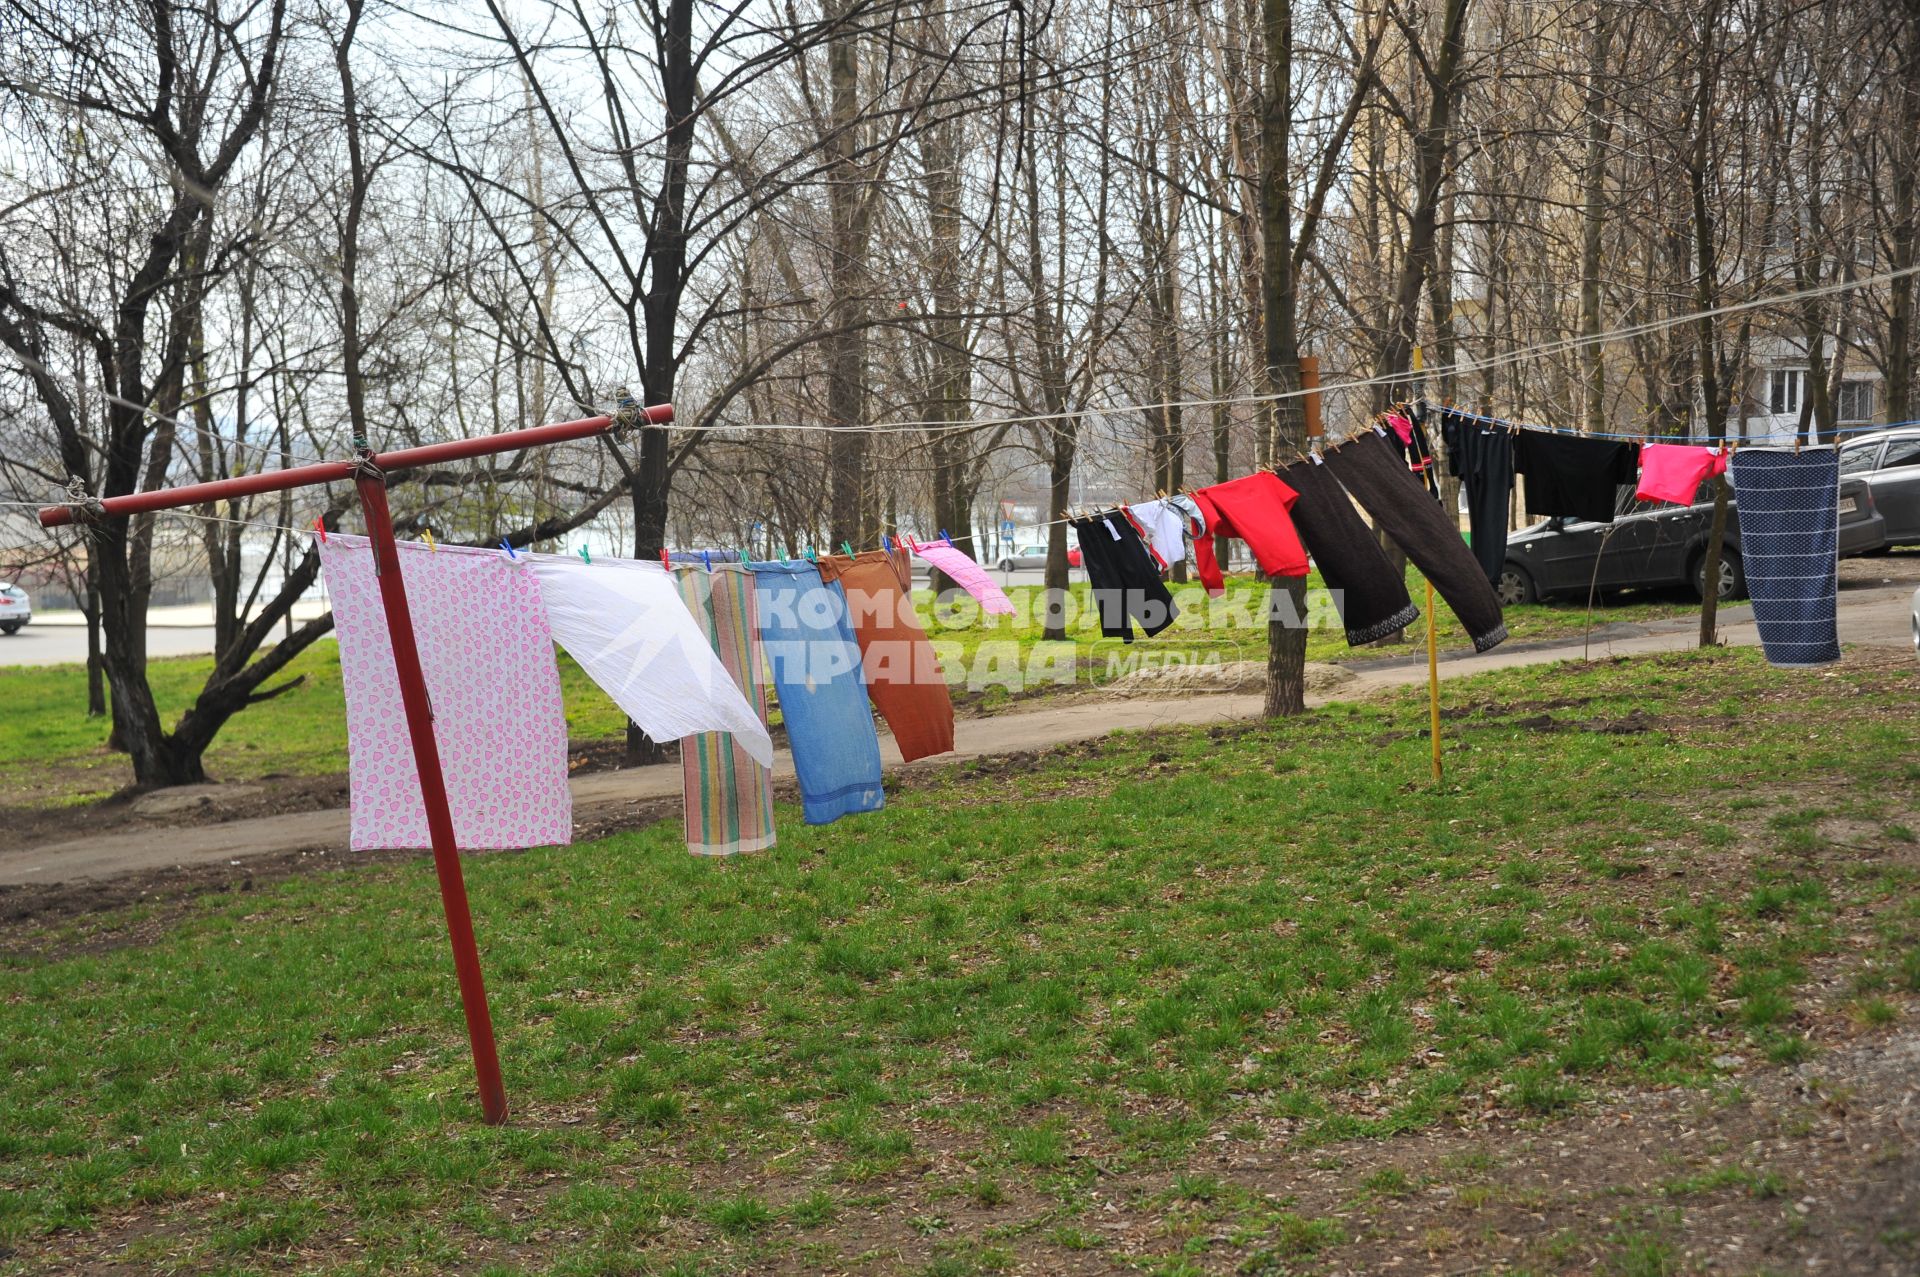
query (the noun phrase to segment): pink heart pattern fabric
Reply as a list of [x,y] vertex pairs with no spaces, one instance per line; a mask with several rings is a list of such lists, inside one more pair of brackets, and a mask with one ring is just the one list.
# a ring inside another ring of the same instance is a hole
[[[526,564],[499,551],[400,543],[399,558],[432,711],[457,844],[462,849],[522,848],[570,843],[572,831],[566,724],[552,639],[537,580]],[[318,545],[338,636],[349,740],[351,845],[354,850],[428,847],[431,841],[371,548],[366,538],[333,533]]]

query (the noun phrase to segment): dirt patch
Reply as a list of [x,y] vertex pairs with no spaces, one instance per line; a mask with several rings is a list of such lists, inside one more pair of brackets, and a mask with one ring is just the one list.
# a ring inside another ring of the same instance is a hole
[[[164,935],[203,896],[246,892],[292,876],[339,871],[359,872],[429,860],[432,854],[424,850],[350,851],[342,845],[252,856],[238,862],[174,866],[98,879],[0,886],[0,955],[22,955],[45,961],[151,943]],[[588,810],[576,817],[576,837],[584,841],[638,829],[680,814],[679,799],[643,801]],[[464,857],[518,855],[519,851],[462,852]]]

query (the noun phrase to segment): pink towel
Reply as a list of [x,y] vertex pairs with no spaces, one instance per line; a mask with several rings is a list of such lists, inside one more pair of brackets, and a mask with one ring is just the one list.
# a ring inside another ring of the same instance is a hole
[[1695,503],[1700,484],[1727,471],[1728,459],[1723,451],[1695,446],[1648,443],[1641,448],[1641,473],[1635,498],[1687,505]]
[[912,542],[914,551],[931,565],[949,576],[981,604],[985,613],[1011,615],[1016,610],[1002,590],[979,565],[963,552],[944,542],[922,544]]
[[[461,849],[537,847],[571,842],[571,802],[567,779],[567,733],[553,643],[537,580],[527,561],[510,562],[503,552],[400,544],[398,554],[427,689],[457,844]],[[366,538],[334,533],[319,545],[338,636],[349,740],[351,848],[427,848],[431,842],[372,554]]]

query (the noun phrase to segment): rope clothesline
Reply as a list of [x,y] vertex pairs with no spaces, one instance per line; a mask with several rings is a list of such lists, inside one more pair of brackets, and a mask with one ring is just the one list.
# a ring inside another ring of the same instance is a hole
[[[1920,263],[1865,278],[1821,285],[1676,315],[1588,335],[1557,339],[1478,359],[1466,358],[1447,365],[1342,380],[1311,388],[1249,395],[1090,406],[1052,412],[972,418],[964,422],[927,419],[840,425],[817,423],[752,422],[719,423],[713,429],[770,432],[811,432],[831,434],[943,433],[1081,419],[1086,417],[1181,409],[1256,405],[1381,386],[1412,385],[1442,374],[1468,375],[1590,346],[1649,334],[1708,319],[1874,287],[1920,272]],[[270,455],[277,450],[268,445],[243,442],[197,423],[176,419],[97,387],[93,392],[107,401],[142,412],[150,419],[214,438],[240,449]],[[15,360],[53,379],[77,387],[77,381],[20,352],[10,351]],[[1602,437],[1640,438],[1640,434]]]

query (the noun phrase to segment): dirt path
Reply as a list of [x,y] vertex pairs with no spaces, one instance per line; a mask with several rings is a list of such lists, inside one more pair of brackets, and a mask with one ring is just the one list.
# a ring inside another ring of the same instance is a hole
[[[299,859],[346,848],[349,815],[343,806],[179,828],[164,825],[29,846],[0,847],[0,889],[95,881],[120,875],[242,866],[258,858]],[[888,737],[882,737],[883,760],[890,772],[937,768],[955,761],[1067,744],[1119,731],[1214,723],[1259,715],[1260,693],[1185,696],[1178,699],[1132,699],[1090,691],[1049,707],[959,721],[954,753],[905,765]],[[1577,659],[1685,649],[1695,642],[1693,621],[1608,627],[1588,642],[1508,644],[1486,654],[1456,653],[1446,656],[1443,680],[1491,670]],[[578,775],[572,782],[576,827],[581,836],[635,820],[649,807],[680,797],[681,775],[678,764]],[[1907,603],[1912,587],[1871,585],[1842,593],[1840,636],[1847,643],[1899,647],[1910,645]],[[1360,699],[1386,689],[1425,681],[1424,655],[1410,655],[1347,665],[1357,677],[1328,696],[1309,696],[1309,704]],[[1722,633],[1734,645],[1757,645],[1750,607],[1726,611]],[[792,785],[792,755],[783,749],[775,756],[775,784]]]

